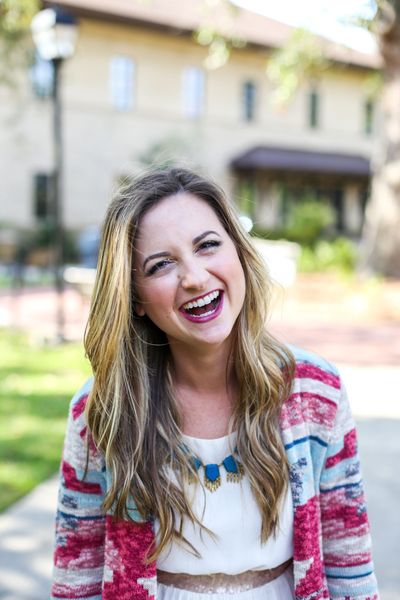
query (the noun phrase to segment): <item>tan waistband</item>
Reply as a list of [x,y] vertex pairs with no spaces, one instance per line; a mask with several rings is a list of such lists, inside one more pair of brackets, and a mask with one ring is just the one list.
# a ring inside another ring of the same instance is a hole
[[208,575],[193,575],[181,573],[172,573],[160,570],[157,570],[157,577],[158,583],[169,586],[193,592],[208,594],[211,593],[225,593],[232,594],[250,590],[264,585],[272,581],[281,575],[293,563],[291,558],[288,561],[272,569],[257,571],[248,571],[234,575],[230,575],[219,573]]

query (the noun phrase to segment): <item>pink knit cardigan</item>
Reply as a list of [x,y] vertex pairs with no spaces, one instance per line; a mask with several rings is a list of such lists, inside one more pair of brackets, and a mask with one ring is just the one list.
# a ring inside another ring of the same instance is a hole
[[[294,515],[294,576],[296,600],[315,600],[326,598],[341,600],[379,600],[373,569],[368,522],[361,480],[355,429],[345,392],[336,369],[330,364],[309,353],[293,348],[297,363],[296,376],[292,393],[282,407],[281,416],[282,435],[290,466],[290,478]],[[115,522],[111,514],[104,514],[102,504],[110,479],[103,457],[95,448],[91,447],[88,474],[83,478],[86,462],[84,407],[92,381],[88,381],[72,400],[62,463],[56,531],[55,560],[52,599],[121,600],[146,600],[157,597],[156,564],[144,565],[144,555],[154,537],[151,521],[143,522],[134,507],[130,511],[133,520]]]

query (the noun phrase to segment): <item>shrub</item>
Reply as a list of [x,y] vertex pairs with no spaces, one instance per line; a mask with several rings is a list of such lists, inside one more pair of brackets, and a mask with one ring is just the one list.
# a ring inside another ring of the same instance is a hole
[[272,240],[285,239],[296,242],[304,246],[314,248],[318,240],[329,234],[335,222],[335,213],[331,206],[324,201],[308,196],[290,205],[287,216],[285,225],[271,230],[266,229],[255,225],[252,231],[253,235],[266,239]]
[[301,200],[291,205],[289,211],[287,222],[285,228],[287,238],[307,246],[313,247],[322,236],[327,233],[328,229],[333,226],[335,219],[335,215],[331,206],[324,202],[311,197],[306,197]]
[[316,243],[315,247],[303,246],[301,252],[299,262],[299,270],[305,272],[313,272],[335,270],[347,273],[352,272],[356,265],[358,254],[355,244],[348,239],[343,237],[339,237],[332,241],[321,240]]

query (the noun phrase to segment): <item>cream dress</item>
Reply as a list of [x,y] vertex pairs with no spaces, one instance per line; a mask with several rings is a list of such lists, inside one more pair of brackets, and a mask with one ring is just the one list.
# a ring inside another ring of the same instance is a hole
[[[221,467],[221,486],[212,492],[202,486],[188,486],[191,492],[194,511],[204,525],[216,534],[216,540],[201,532],[189,522],[184,523],[183,534],[202,555],[199,559],[177,543],[173,543],[161,555],[157,561],[158,569],[174,573],[186,573],[194,575],[218,573],[237,574],[250,570],[261,570],[274,568],[290,559],[293,554],[293,512],[292,497],[289,489],[281,508],[279,532],[275,539],[270,539],[262,546],[260,542],[261,518],[258,507],[253,497],[248,479],[245,474],[240,483],[226,482],[226,471]],[[158,584],[157,600],[204,600],[205,596],[213,600],[220,600],[237,598],[241,600],[294,600],[294,592],[292,566],[273,581],[255,589],[238,593],[197,593]],[[185,444],[205,464],[220,464],[234,449],[236,441],[236,433],[212,440],[183,436]],[[159,525],[156,520],[155,527],[157,535]],[[199,469],[200,480],[204,469]]]

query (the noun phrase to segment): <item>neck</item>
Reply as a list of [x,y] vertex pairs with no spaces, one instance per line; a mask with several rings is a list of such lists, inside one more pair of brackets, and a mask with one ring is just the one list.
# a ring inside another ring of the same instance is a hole
[[206,395],[210,393],[213,394],[227,390],[231,383],[233,378],[233,365],[229,363],[229,349],[224,345],[204,351],[198,350],[194,352],[188,352],[187,348],[171,345],[171,349],[173,368],[173,377],[176,387],[182,389],[189,389],[193,392]]
[[229,353],[223,347],[205,353],[189,354],[187,348],[182,353],[177,347],[171,348],[173,360],[172,375],[175,396],[179,407],[182,431],[189,436],[204,438],[217,438],[225,435],[228,431],[237,392],[237,385],[233,365],[229,363]]

